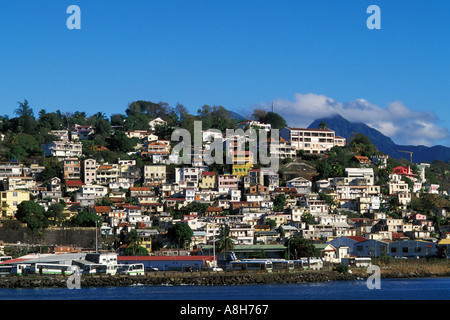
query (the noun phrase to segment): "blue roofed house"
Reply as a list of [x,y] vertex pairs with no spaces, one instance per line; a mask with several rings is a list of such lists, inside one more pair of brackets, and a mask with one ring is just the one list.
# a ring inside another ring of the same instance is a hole
[[367,239],[363,237],[359,236],[343,236],[336,238],[326,243],[331,245],[335,248],[344,247],[348,247],[348,254],[352,256],[353,256],[357,255],[356,250],[355,244],[360,243],[358,242],[366,241]]

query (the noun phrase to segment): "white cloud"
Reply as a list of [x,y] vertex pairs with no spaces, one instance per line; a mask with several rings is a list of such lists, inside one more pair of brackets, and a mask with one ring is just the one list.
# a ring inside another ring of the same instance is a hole
[[[378,130],[385,135],[391,138],[396,144],[426,145],[428,146],[435,145],[437,141],[448,139],[449,134],[447,129],[438,125],[438,119],[434,113],[414,110],[405,105],[400,101],[396,101],[388,103],[386,109],[378,106],[364,99],[358,99],[348,102],[337,102],[333,99],[324,95],[312,93],[303,94],[295,93],[293,101],[285,99],[277,99],[273,101],[274,110],[285,118],[289,126],[296,127],[307,127],[316,119],[332,115],[339,114],[351,122],[362,122]],[[271,110],[272,102],[260,105],[267,110]]]

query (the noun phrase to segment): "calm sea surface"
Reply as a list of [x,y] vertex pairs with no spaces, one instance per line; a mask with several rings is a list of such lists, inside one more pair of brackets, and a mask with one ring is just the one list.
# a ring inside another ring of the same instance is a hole
[[261,285],[223,286],[148,286],[112,287],[69,289],[63,288],[41,289],[0,289],[0,300],[235,300],[365,300],[450,300],[450,278],[418,278],[416,279],[381,279],[381,289],[369,289],[365,280],[355,281],[340,281],[320,283]]

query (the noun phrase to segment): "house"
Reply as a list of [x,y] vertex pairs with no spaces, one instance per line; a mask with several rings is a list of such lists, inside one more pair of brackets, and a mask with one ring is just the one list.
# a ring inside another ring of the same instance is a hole
[[159,117],[154,119],[149,122],[149,126],[151,131],[155,131],[158,126],[164,126],[168,123]]
[[94,128],[91,126],[83,126],[76,124],[73,130],[71,132],[71,137],[72,141],[85,140],[89,139],[90,136],[94,134]]
[[425,192],[433,194],[439,194],[439,190],[440,186],[439,184],[427,184],[424,186]]
[[202,189],[212,189],[216,188],[216,177],[215,172],[211,171],[202,171],[201,176],[201,180],[199,186]]
[[271,124],[267,124],[252,120],[248,120],[241,122],[235,126],[240,129],[246,130],[250,128],[256,128],[261,130],[270,131],[271,129]]
[[160,213],[164,211],[164,204],[161,202],[153,202],[149,203],[145,202],[146,203],[139,203],[140,208],[141,206],[141,211],[147,214],[148,213],[153,214]]
[[366,238],[359,236],[342,236],[337,238],[336,238],[327,242],[327,243],[332,245],[335,248],[344,247],[348,247],[348,254],[351,255],[356,255],[355,246],[356,243],[362,242],[367,240]]
[[71,193],[78,191],[79,189],[85,185],[81,180],[66,180],[65,183],[66,192]]
[[367,167],[371,164],[371,160],[368,157],[364,156],[355,156],[356,161],[363,167]]
[[299,194],[307,194],[311,193],[312,187],[312,182],[302,177],[297,177],[286,182],[287,187],[291,188],[295,188]]
[[409,166],[400,166],[393,168],[394,175],[395,174],[399,174],[397,175],[405,176],[409,178],[416,179],[417,175],[413,173],[413,172]]
[[30,194],[28,191],[20,190],[9,190],[0,192],[1,214],[1,218],[14,218],[15,214],[17,213],[17,209],[18,205],[24,201],[30,201]]
[[57,160],[62,160],[66,158],[71,158],[75,157],[78,158],[82,156],[82,142],[57,141],[53,141],[41,146],[43,147],[44,153],[46,157],[55,157],[59,159]]
[[175,168],[175,183],[182,184],[183,184],[184,187],[188,187],[197,188],[200,181],[200,178],[201,172],[205,171],[201,168],[195,167],[185,167],[183,168]]

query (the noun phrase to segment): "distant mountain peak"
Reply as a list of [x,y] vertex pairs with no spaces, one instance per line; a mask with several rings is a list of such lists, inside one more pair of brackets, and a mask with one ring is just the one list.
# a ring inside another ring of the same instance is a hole
[[358,123],[351,122],[339,114],[335,114],[317,119],[310,124],[308,128],[319,128],[319,123],[324,122],[330,130],[335,131],[336,135],[341,136],[346,138],[349,143],[355,133],[361,133],[368,137],[378,150],[396,159],[400,159],[404,158],[409,160],[409,155],[398,151],[400,150],[413,152],[413,162],[417,163],[424,162],[428,162],[432,163],[435,160],[440,160],[446,162],[450,162],[450,147],[440,146],[442,145],[429,147],[425,146],[398,145],[393,142],[391,138],[384,135],[376,129],[370,127],[362,122]]

